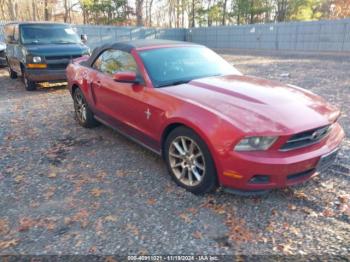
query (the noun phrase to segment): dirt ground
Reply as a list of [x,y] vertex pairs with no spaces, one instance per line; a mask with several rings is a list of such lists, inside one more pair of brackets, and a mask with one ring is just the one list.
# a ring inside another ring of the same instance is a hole
[[[196,196],[176,186],[171,180],[161,159],[157,156],[106,127],[102,126],[92,129],[84,129],[75,122],[71,97],[64,86],[42,88],[34,92],[26,92],[20,80],[10,80],[5,69],[0,70],[0,254],[96,254],[101,255],[120,254],[187,254],[268,255],[274,254],[297,255],[336,255],[350,258],[350,140],[346,138],[336,163],[330,169],[304,184],[292,188],[277,190],[259,197],[244,197],[232,195],[221,191],[204,196]],[[224,58],[234,63],[241,72],[301,86],[321,95],[342,109],[341,122],[349,138],[350,132],[350,56],[266,53],[258,52],[237,52],[223,53]]]

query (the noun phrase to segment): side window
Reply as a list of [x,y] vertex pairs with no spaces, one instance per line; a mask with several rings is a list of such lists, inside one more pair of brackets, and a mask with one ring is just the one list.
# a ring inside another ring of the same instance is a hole
[[101,71],[101,66],[103,55],[103,54],[99,56],[95,61],[96,62],[94,62],[92,67],[96,70]]
[[123,51],[110,49],[111,50],[107,50],[100,55],[98,59],[94,62],[93,67],[93,68],[102,72],[106,74],[112,75],[116,73],[117,72],[127,72],[125,71],[137,72],[137,65],[134,59],[131,54],[128,53]]
[[19,27],[17,24],[14,29],[14,40],[17,42],[19,39]]
[[6,25],[4,28],[5,37],[7,42],[9,43],[11,41],[11,37],[13,37],[14,31],[14,25],[10,24],[11,25]]

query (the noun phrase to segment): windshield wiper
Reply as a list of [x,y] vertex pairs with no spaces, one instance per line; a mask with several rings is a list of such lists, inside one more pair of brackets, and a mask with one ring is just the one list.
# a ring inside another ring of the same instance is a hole
[[59,40],[61,41],[56,41],[50,42],[53,44],[76,44],[76,42],[74,42]]
[[172,86],[178,85],[185,84],[193,80],[191,79],[189,80],[180,80],[168,83],[162,85],[158,85],[157,87],[161,87]]
[[35,41],[25,42],[25,44],[42,44],[38,41],[40,40],[33,40]]

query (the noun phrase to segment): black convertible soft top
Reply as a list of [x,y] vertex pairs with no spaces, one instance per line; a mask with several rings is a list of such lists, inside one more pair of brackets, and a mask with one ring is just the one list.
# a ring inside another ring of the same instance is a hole
[[101,46],[94,49],[91,56],[90,56],[88,60],[81,63],[82,65],[86,66],[91,67],[93,63],[100,54],[104,51],[110,49],[115,49],[123,51],[130,53],[132,49],[139,48],[166,45],[195,45],[195,44],[187,42],[178,41],[166,40],[154,39],[150,40],[146,40],[142,39],[144,40],[134,40],[117,42],[109,44],[105,44]]

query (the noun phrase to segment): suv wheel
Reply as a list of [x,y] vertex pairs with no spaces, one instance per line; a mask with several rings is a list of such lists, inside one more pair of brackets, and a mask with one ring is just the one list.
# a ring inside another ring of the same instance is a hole
[[195,132],[188,128],[184,127],[178,127],[169,134],[164,145],[164,151],[166,163],[169,171],[174,181],[178,184],[194,194],[202,194],[215,190],[217,186],[217,178],[215,165],[211,155],[206,144]]
[[24,69],[22,69],[22,76],[23,82],[25,86],[25,89],[28,91],[32,91],[36,90],[36,84],[33,80],[32,82],[30,79],[29,80]]
[[8,60],[7,62],[9,71],[9,75],[11,79],[16,79],[17,77],[17,73],[11,69],[11,67],[9,63],[8,64]]
[[77,119],[79,124],[84,127],[89,128],[97,126],[99,124],[95,118],[87,103],[85,98],[80,88],[77,88],[74,92],[73,94],[74,106],[76,118]]

